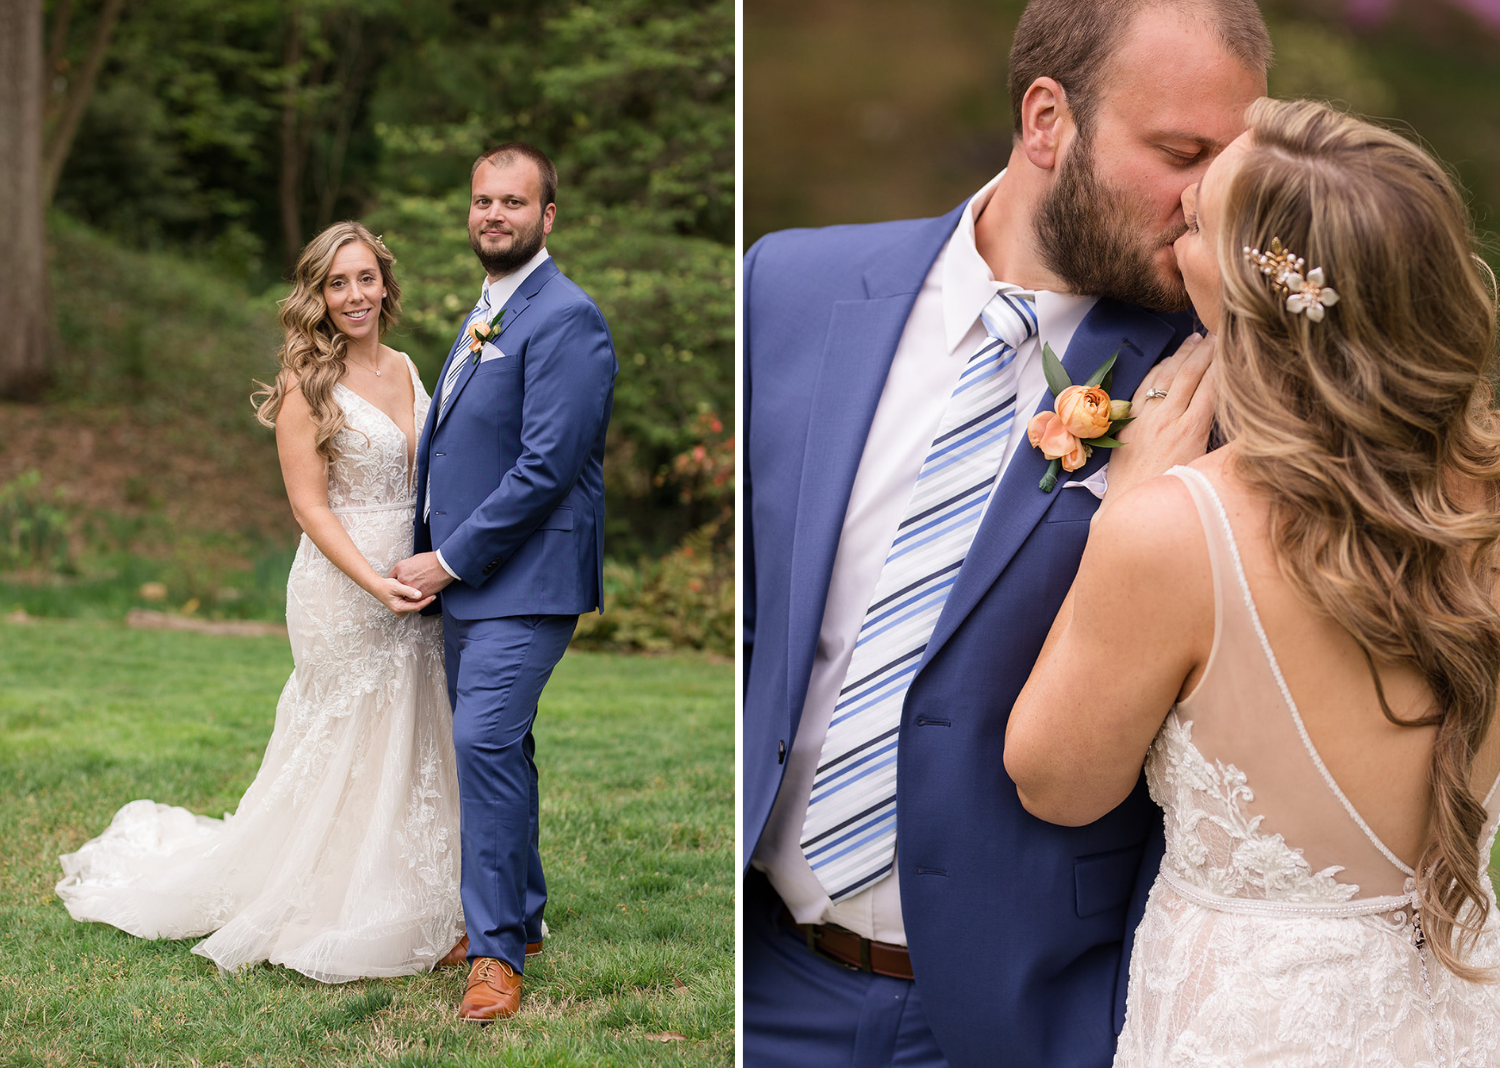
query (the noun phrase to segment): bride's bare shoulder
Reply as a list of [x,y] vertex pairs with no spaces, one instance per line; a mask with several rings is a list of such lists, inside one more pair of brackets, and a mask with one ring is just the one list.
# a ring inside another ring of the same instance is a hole
[[1139,484],[1107,504],[1092,522],[1082,573],[1108,587],[1111,598],[1145,611],[1163,610],[1186,626],[1197,625],[1205,609],[1212,620],[1212,575],[1207,543],[1196,505],[1187,485],[1179,475],[1165,474]]
[[1090,540],[1116,540],[1124,547],[1138,545],[1144,549],[1157,551],[1193,534],[1200,526],[1196,507],[1188,487],[1179,475],[1167,473],[1148,480],[1128,490],[1117,499],[1109,500],[1094,520]]

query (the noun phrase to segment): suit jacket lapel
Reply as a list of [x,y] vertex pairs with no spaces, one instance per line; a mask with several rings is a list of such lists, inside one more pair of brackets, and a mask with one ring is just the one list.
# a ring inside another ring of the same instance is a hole
[[[1037,486],[1050,464],[1038,449],[1022,443],[1002,477],[926,649],[919,672],[933,658],[1000,575],[1069,479],[1085,478],[1108,461],[1109,450],[1098,449],[1083,468],[1071,474],[1062,473],[1052,493],[1045,493]],[[1082,383],[1117,349],[1119,354],[1113,372],[1111,395],[1128,399],[1177,332],[1169,322],[1112,300],[1102,298],[1077,329],[1062,363],[1072,382]],[[1049,391],[1038,406],[1037,411],[1051,410],[1054,400]]]
[[[559,272],[555,262],[550,257],[530,273],[503,307],[503,314],[499,333],[491,340],[498,348],[500,340],[529,305],[531,300],[547,281]],[[456,352],[451,358],[466,360],[466,365],[459,373],[455,381],[447,403],[441,407],[435,427],[443,422],[456,403],[460,394],[474,373],[478,362],[468,353],[462,333],[455,345]],[[445,364],[444,376],[448,369]]]
[[805,698],[842,525],[868,433],[903,329],[928,271],[957,224],[961,207],[924,225],[864,276],[867,299],[835,302],[811,399],[791,559],[791,589],[789,615],[788,703],[795,732]]

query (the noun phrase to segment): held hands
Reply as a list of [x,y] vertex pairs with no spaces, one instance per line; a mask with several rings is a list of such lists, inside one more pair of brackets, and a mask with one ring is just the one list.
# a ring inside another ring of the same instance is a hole
[[409,587],[414,587],[419,597],[426,596],[418,607],[425,607],[431,600],[433,595],[453,582],[453,577],[439,564],[436,552],[426,552],[403,560],[397,563],[391,572],[392,579]]
[[1185,464],[1204,455],[1215,412],[1218,378],[1216,362],[1217,339],[1194,334],[1184,341],[1176,353],[1150,369],[1134,396],[1130,413],[1137,418],[1121,430],[1117,438],[1130,447],[1115,450],[1110,460],[1107,494],[1100,510],[1132,487],[1166,472],[1173,465]]
[[382,578],[371,592],[382,604],[395,614],[399,616],[419,611],[429,605],[435,598],[432,594],[423,595],[421,590],[405,584],[394,578]]

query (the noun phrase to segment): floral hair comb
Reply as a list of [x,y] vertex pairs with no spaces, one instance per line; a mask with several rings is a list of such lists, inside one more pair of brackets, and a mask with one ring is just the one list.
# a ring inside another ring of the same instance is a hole
[[1324,318],[1326,308],[1336,304],[1340,298],[1333,288],[1325,284],[1325,275],[1322,266],[1305,272],[1305,259],[1283,247],[1278,237],[1274,237],[1267,253],[1245,245],[1243,252],[1248,263],[1266,277],[1275,292],[1286,295],[1286,309],[1293,314],[1305,313],[1310,321],[1319,322]]

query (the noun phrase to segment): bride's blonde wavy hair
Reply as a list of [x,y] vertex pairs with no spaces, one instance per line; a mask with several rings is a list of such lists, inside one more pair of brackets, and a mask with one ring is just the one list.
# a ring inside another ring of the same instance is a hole
[[[1416,866],[1424,935],[1435,958],[1464,979],[1490,978],[1461,960],[1488,913],[1478,842],[1486,812],[1470,786],[1471,767],[1500,700],[1500,615],[1495,605],[1497,543],[1500,539],[1500,428],[1487,375],[1496,343],[1495,279],[1478,255],[1467,209],[1450,175],[1422,149],[1400,136],[1317,103],[1261,100],[1247,113],[1253,144],[1229,182],[1217,252],[1223,278],[1221,421],[1238,450],[1236,472],[1271,501],[1271,540],[1283,574],[1307,601],[1337,621],[1356,641],[1367,659],[1384,716],[1401,726],[1437,726],[1429,776],[1434,796],[1432,840]],[[1318,268],[1341,298],[1320,323],[1294,313],[1243,255],[1245,246],[1265,249],[1274,237]],[[1402,720],[1389,708],[1376,664],[1406,664],[1420,672],[1433,698],[1431,715]],[[1465,482],[1480,486],[1487,507],[1466,506]]]
[[318,453],[331,463],[339,455],[333,440],[345,422],[342,408],[332,398],[333,387],[345,374],[348,337],[333,325],[322,290],[338,250],[354,241],[364,244],[376,257],[386,294],[381,304],[377,327],[380,338],[397,322],[400,314],[400,287],[393,274],[394,257],[379,239],[359,222],[347,221],[331,224],[304,246],[295,265],[293,290],[280,304],[280,321],[286,333],[278,355],[280,370],[273,384],[257,383],[262,388],[251,395],[252,402],[262,397],[255,415],[265,426],[273,426],[290,383],[295,380],[309,406],[316,424],[315,442]]

